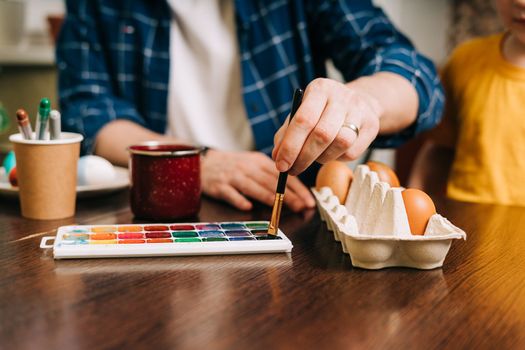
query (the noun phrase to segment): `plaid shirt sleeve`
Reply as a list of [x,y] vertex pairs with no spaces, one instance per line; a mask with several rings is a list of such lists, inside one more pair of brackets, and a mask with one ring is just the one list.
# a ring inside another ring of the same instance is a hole
[[419,99],[419,106],[417,119],[412,125],[399,133],[391,135],[384,135],[377,138],[372,146],[379,147],[395,147],[420,132],[433,128],[440,120],[444,103],[443,91],[435,68],[432,62],[417,52],[408,39],[397,31],[381,10],[368,1],[332,0],[308,1],[307,9],[312,27],[316,29],[311,34],[319,52],[323,52],[342,73],[346,81],[350,81],[362,76],[371,75],[377,72],[393,72],[407,79],[416,89]]
[[129,102],[115,96],[110,76],[104,55],[104,49],[98,38],[102,35],[97,28],[95,9],[94,11],[95,1],[67,1],[67,13],[57,46],[57,64],[59,72],[59,95],[65,129],[81,133],[85,136],[85,140],[82,144],[84,154],[92,152],[95,135],[106,123],[117,118],[130,120],[141,125],[145,124],[144,120],[133,105]]

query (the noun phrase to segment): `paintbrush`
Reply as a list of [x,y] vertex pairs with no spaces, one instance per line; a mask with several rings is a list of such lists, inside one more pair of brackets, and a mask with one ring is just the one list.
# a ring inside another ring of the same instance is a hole
[[[281,212],[283,203],[287,180],[288,172],[280,172],[278,179],[277,187],[272,212],[271,218],[268,230],[268,234],[273,235],[277,235]],[[290,113],[289,124],[297,111],[302,101],[303,95],[303,90],[297,88],[294,92],[292,103],[292,108]]]

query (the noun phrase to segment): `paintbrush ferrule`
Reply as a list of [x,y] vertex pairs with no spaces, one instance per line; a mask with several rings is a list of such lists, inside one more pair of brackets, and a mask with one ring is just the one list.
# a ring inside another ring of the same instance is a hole
[[278,226],[280,221],[280,217],[284,199],[284,193],[277,193],[276,192],[272,211],[271,218],[271,219],[268,230],[268,234],[275,235],[277,235],[278,231]]

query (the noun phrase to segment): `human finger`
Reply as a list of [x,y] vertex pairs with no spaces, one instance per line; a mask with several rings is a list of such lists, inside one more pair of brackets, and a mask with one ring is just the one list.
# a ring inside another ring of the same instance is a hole
[[279,173],[275,168],[275,164],[270,160],[270,164],[266,164],[257,171],[252,174],[254,180],[263,186],[269,189],[270,191],[275,192],[277,184]]
[[326,105],[324,110],[317,124],[307,138],[295,162],[290,170],[290,174],[295,175],[300,174],[328,148],[337,137],[345,118],[345,114],[343,110],[343,104],[335,102],[329,100]]
[[345,118],[346,120],[340,128],[337,134],[330,146],[317,158],[317,161],[323,164],[331,160],[337,159],[345,154],[352,146],[357,140],[359,136],[360,130],[359,126],[360,122],[356,121],[352,122],[348,121],[350,118]]
[[270,189],[262,184],[258,182],[253,179],[246,176],[239,176],[234,178],[232,182],[233,187],[245,195],[260,202],[272,206],[274,199],[274,192]]
[[[279,173],[275,168],[274,163],[268,158],[269,163],[265,162],[260,163],[261,167],[258,173],[257,181],[260,181],[271,189],[272,195],[272,203],[274,199],[276,186]],[[290,183],[294,184],[293,183],[298,180],[291,176],[288,176],[287,181],[287,186],[285,192],[284,200],[284,204],[292,209],[292,211],[297,212],[304,210],[304,201],[299,197],[294,188],[290,187]]]
[[284,204],[288,207],[294,212],[300,212],[305,209],[305,204],[303,200],[288,186],[287,186],[284,197]]
[[229,203],[235,207],[241,210],[248,210],[252,209],[252,203],[247,199],[233,187],[231,185],[223,184],[218,189],[216,196],[219,199],[221,199]]
[[359,130],[359,136],[348,150],[339,157],[342,160],[354,160],[361,156],[374,140],[377,136],[379,131],[379,119],[372,117],[367,119]]
[[[255,179],[260,183],[271,189],[275,190],[277,183],[277,178],[279,174],[272,159],[263,153],[259,152],[253,152],[256,153],[252,156],[253,160],[252,165],[245,171],[249,171],[251,177]],[[258,169],[254,170],[253,164],[256,164],[257,168]]]
[[277,153],[275,158],[277,169],[281,172],[288,171],[298,156],[308,136],[317,123],[324,109],[327,102],[327,97],[323,91],[315,85],[310,84],[305,92],[303,100],[299,108],[291,121],[285,131]]
[[277,154],[285,132],[288,126],[289,114],[288,116],[283,124],[274,135],[274,147],[272,151],[272,155],[271,158],[275,160],[275,158]]
[[[294,176],[288,176],[286,190],[284,199],[284,203],[295,212],[301,211],[308,207],[314,206],[315,202],[308,189],[299,179]],[[257,180],[265,184],[269,184],[273,194],[274,194],[277,183],[277,178],[279,174],[271,160],[267,157],[265,158],[270,162],[261,162],[261,171],[258,172]]]
[[315,204],[314,198],[309,190],[297,177],[293,176],[289,176],[287,183],[287,187],[294,192],[307,208],[314,208]]

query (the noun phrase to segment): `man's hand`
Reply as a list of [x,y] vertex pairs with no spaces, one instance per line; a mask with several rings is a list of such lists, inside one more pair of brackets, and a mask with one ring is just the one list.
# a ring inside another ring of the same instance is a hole
[[[223,200],[242,210],[251,210],[252,204],[248,198],[254,199],[272,207],[274,201],[278,175],[274,162],[261,152],[226,152],[214,150],[209,150],[201,163],[201,179],[203,192],[212,197]],[[286,205],[296,212],[316,206],[314,200],[309,191],[298,178],[288,177],[286,193],[284,200]]]
[[[279,171],[288,171],[292,175],[299,174],[315,161],[322,163],[335,159],[346,160],[353,160],[359,157],[376,137],[378,133],[382,109],[380,104],[374,97],[358,87],[352,87],[351,83],[347,85],[328,79],[316,79],[309,84],[305,91],[302,103],[289,125],[286,121],[276,134],[274,139],[275,147],[272,155]],[[357,132],[350,127],[351,123],[358,128]]]

